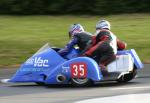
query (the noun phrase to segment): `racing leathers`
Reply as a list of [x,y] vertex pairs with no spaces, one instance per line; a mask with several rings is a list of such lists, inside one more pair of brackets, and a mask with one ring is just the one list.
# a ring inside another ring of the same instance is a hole
[[107,65],[116,59],[117,49],[119,48],[120,50],[125,49],[126,45],[118,39],[117,38],[112,32],[106,29],[100,29],[100,31],[99,29],[97,33],[96,31],[96,36],[93,36],[92,40],[92,44],[91,45],[86,51],[84,54],[85,55],[90,57],[97,61],[97,62],[101,68],[101,69],[105,69]]
[[80,48],[79,49],[81,53],[83,49],[84,50],[88,43],[92,38],[92,37],[91,33],[87,32],[77,32],[79,33],[75,33],[72,37],[68,44],[62,49],[57,52],[62,56],[65,56],[66,55],[72,50],[75,45],[76,45]]

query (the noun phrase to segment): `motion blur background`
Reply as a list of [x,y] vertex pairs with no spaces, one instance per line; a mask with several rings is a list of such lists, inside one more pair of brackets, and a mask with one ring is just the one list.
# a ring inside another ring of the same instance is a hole
[[149,35],[150,29],[150,0],[0,0],[0,68],[8,67],[12,66],[17,67],[36,52],[41,46],[48,42],[54,46],[63,47],[67,42],[69,40],[68,35],[68,29],[71,24],[76,23],[81,23],[85,28],[85,30],[90,32],[94,34],[95,30],[95,26],[96,22],[100,19],[104,19],[109,20],[112,26],[112,31],[122,40],[128,43],[128,49],[134,48],[137,52],[144,63],[150,63],[150,33]]
[[0,13],[3,14],[19,14],[17,15],[26,14],[60,14],[58,15],[63,14],[98,14],[96,15],[102,14],[106,14],[129,13],[133,13],[150,12],[150,1],[148,0],[0,0]]
[[0,13],[3,14],[42,14],[93,14],[104,14],[129,13],[134,13],[149,12],[150,10],[150,1],[148,0],[0,0]]

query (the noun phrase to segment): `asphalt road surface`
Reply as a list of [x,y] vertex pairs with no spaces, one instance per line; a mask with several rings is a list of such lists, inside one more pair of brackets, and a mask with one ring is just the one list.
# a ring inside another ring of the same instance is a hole
[[[119,84],[115,82],[111,82],[103,83],[98,84],[91,87],[84,87],[80,88],[76,87],[73,87],[69,85],[53,86],[48,86],[50,87],[44,86],[39,86],[33,83],[26,83],[12,84],[8,84],[0,83],[0,103],[73,103],[77,101],[95,98],[103,97],[107,97],[120,95],[146,93],[150,93],[150,64],[145,64],[145,66],[143,70],[139,71],[138,76],[137,78],[133,80],[128,83],[124,84]],[[11,77],[14,72],[15,74],[16,69],[0,69],[0,79],[4,79],[9,78]]]

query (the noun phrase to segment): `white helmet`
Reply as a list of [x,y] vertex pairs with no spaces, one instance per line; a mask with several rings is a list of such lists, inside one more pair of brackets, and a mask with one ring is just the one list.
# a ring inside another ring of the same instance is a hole
[[69,35],[70,37],[74,35],[76,33],[80,32],[84,32],[84,29],[82,25],[78,24],[73,24],[72,26],[71,24],[69,31]]
[[98,21],[96,25],[96,30],[99,29],[106,29],[110,30],[110,26],[111,26],[109,22],[105,20],[100,20],[102,21]]

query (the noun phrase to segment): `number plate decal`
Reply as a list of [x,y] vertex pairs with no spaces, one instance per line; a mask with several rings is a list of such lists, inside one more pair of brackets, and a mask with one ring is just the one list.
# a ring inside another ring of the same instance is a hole
[[86,63],[75,63],[71,64],[71,74],[72,78],[86,78],[87,76],[87,67]]

